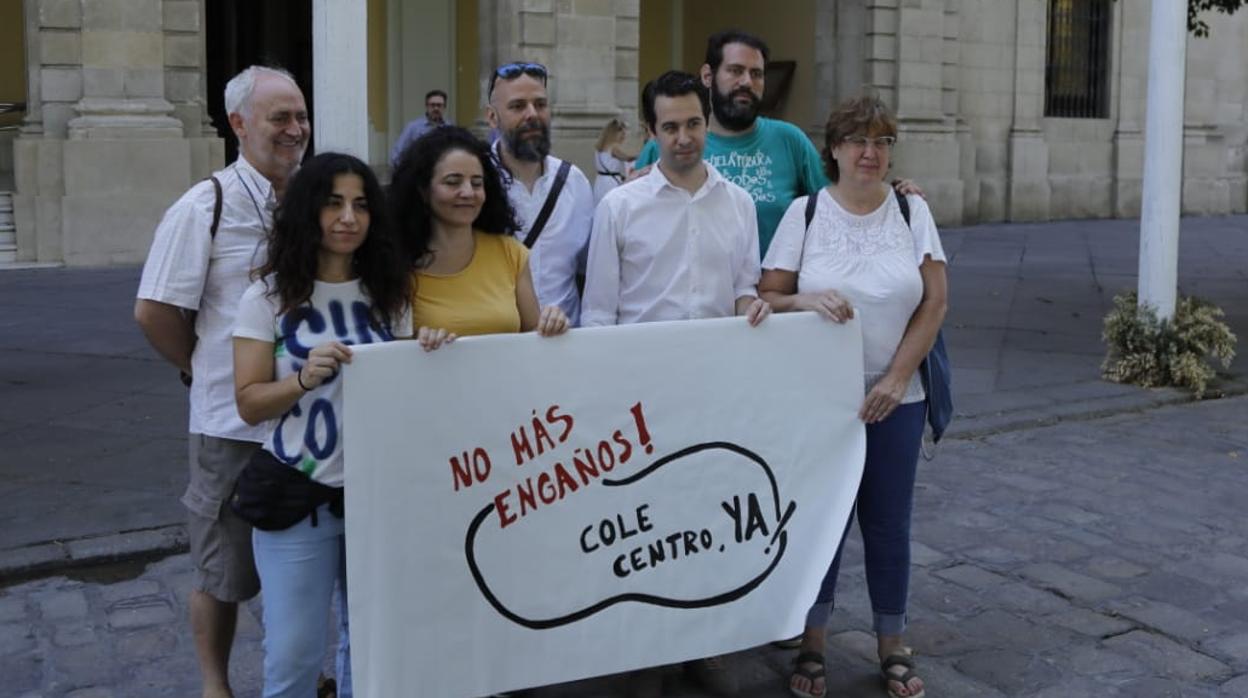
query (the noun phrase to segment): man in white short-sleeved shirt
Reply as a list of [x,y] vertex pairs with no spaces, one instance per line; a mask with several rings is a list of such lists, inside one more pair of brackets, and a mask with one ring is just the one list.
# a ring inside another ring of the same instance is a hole
[[[499,66],[491,76],[486,113],[490,126],[500,134],[492,147],[502,169],[509,200],[516,211],[521,228],[515,235],[523,242],[528,238],[566,161],[550,155],[550,108],[546,90],[547,70],[541,64],[517,62]],[[548,217],[531,247],[529,264],[540,307],[558,305],[574,327],[580,324],[581,300],[576,277],[584,270],[585,258],[594,212],[594,200],[590,182],[578,167],[567,162],[568,172]]]
[[[249,283],[250,270],[263,261],[265,233],[271,228],[274,209],[303,156],[310,133],[306,102],[294,79],[286,72],[252,65],[226,84],[225,101],[230,125],[240,142],[239,160],[189,190],[168,209],[156,231],[138,290],[135,317],[151,345],[190,380],[190,480],[182,501],[189,509],[188,532],[195,575],[189,604],[192,629],[204,685],[203,696],[229,696],[228,659],[236,625],[238,603],[256,595],[260,589],[251,552],[251,529],[223,504],[238,473],[266,435],[266,428],[247,426],[239,416],[234,397],[232,335],[238,302]],[[217,182],[220,186],[220,208],[217,214]]]

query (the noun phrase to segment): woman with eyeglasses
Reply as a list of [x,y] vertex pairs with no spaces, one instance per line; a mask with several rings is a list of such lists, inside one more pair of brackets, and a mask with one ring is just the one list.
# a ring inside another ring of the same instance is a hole
[[536,331],[543,336],[562,334],[570,327],[567,316],[555,305],[540,310],[528,264],[528,250],[512,235],[518,226],[489,147],[463,128],[447,126],[428,133],[409,146],[393,176],[390,194],[393,215],[407,249],[407,258],[413,269],[412,314],[417,339],[426,350],[434,350],[460,336]]
[[[920,698],[926,694],[904,640],[910,559],[910,521],[916,471],[925,418],[924,392],[917,370],[933,345],[946,311],[945,255],[930,211],[921,196],[896,194],[886,181],[897,130],[895,118],[877,97],[860,97],[840,105],[827,120],[823,158],[830,186],[815,194],[812,211],[808,197],[797,198],[786,211],[764,261],[759,293],[777,311],[813,311],[834,322],[845,322],[861,310],[866,394],[858,415],[866,425],[867,442],[864,469],[855,504],[864,546],[867,583],[872,606],[881,676],[890,697]],[[826,627],[831,611],[848,521],[844,529],[828,532],[842,541],[810,611],[789,687],[792,694],[807,698],[825,696],[824,656]]]

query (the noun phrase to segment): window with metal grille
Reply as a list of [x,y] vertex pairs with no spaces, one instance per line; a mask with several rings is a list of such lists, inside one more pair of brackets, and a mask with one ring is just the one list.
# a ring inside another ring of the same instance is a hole
[[1082,118],[1106,118],[1108,114],[1109,72],[1108,68],[1111,13],[1110,0],[1049,0],[1048,34],[1045,81],[1045,115],[1051,117]]

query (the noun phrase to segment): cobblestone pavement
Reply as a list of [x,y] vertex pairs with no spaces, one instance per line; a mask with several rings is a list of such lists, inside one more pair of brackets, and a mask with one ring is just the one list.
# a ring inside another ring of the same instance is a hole
[[[1248,519],[1243,512],[1243,495],[1248,492],[1248,397],[1236,397],[948,442],[935,461],[922,465],[916,507],[910,641],[916,649],[930,697],[1026,696],[1061,698],[1088,696],[1248,696]],[[0,694],[25,698],[136,698],[195,695],[197,676],[186,621],[187,561],[181,554],[142,568],[136,579],[117,579],[126,569],[95,570],[82,579],[54,577],[0,589]],[[875,673],[859,542],[854,536],[843,572],[839,606],[829,631],[829,696],[884,696]],[[765,647],[733,655],[745,696],[780,697],[792,653]],[[239,696],[258,695],[261,633],[255,604],[244,613],[234,669]],[[622,696],[622,681],[611,677],[536,690],[538,698]],[[673,670],[668,677],[668,695],[691,698],[702,695]]]

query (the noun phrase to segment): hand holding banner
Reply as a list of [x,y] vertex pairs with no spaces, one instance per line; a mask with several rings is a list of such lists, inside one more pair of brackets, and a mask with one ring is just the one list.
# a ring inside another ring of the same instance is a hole
[[556,338],[516,335],[469,338],[427,355],[414,342],[360,347],[344,375],[348,566],[355,691],[360,696],[422,695],[469,696],[558,682],[732,651],[797,633],[839,541],[860,477],[866,437],[856,415],[863,396],[861,334],[856,322],[836,326],[808,313],[773,317],[756,329],[739,318],[584,329]]

